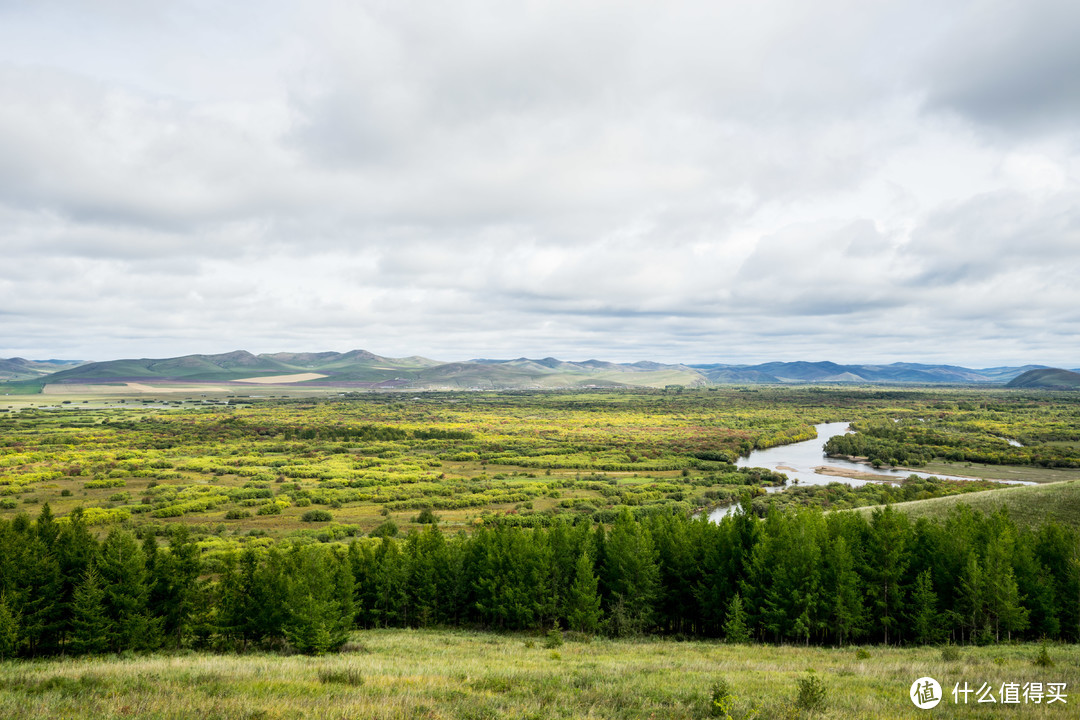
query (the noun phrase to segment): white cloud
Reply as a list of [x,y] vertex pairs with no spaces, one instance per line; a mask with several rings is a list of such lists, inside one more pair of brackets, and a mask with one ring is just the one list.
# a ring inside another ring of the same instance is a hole
[[193,0],[160,7],[124,2],[53,2],[0,7],[0,243],[0,325],[11,354],[97,358],[226,350],[368,349],[390,355],[426,354],[446,359],[530,354],[703,361],[821,358],[848,360],[938,359],[964,363],[1080,362],[1076,345],[1080,232],[1075,86],[1077,13],[1062,3],[884,3],[581,3],[278,2],[224,6]]

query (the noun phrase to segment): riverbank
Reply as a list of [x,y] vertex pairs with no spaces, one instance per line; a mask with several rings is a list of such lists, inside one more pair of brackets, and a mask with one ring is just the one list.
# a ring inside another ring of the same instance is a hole
[[904,478],[900,477],[890,477],[875,473],[823,465],[813,468],[817,474],[851,479],[856,479],[871,482],[891,483],[894,484],[899,482]]
[[939,460],[935,460],[920,468],[919,472],[938,473],[954,475],[959,474],[969,475],[981,479],[1029,482],[1039,484],[1046,484],[1080,479],[1080,469],[1048,468],[1029,466],[1003,465],[991,465],[975,463],[952,463]]

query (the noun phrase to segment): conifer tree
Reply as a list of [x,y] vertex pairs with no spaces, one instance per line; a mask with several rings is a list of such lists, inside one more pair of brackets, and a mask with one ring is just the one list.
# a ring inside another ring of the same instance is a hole
[[969,641],[974,641],[978,633],[985,630],[985,606],[983,569],[972,549],[968,554],[957,585],[957,595],[955,606],[962,623],[962,628],[967,630]]
[[148,589],[146,584],[144,555],[131,533],[115,527],[108,535],[102,547],[98,570],[105,593],[103,603],[108,621],[108,646],[115,651],[156,647],[158,638],[158,624],[147,614],[147,601]]
[[908,524],[906,517],[886,506],[885,511],[875,510],[872,516],[868,547],[869,568],[867,590],[873,604],[873,610],[877,618],[876,624],[882,629],[885,645],[889,644],[891,639],[896,639],[896,632],[904,605],[904,597],[902,581],[908,562],[905,550]]
[[75,654],[104,652],[109,647],[109,621],[105,613],[104,603],[105,595],[97,569],[91,566],[84,574],[83,580],[76,586],[71,607],[71,626],[70,647]]
[[865,629],[865,612],[860,585],[860,578],[854,567],[854,559],[844,536],[840,535],[832,543],[826,559],[826,571],[828,579],[828,593],[831,600],[829,612],[829,621],[840,644],[844,644],[850,640],[861,636]]
[[926,644],[937,642],[940,638],[940,617],[937,607],[938,599],[933,587],[932,576],[932,571],[928,568],[917,576],[911,597],[911,626],[914,642],[921,644]]
[[197,584],[201,566],[198,548],[186,526],[180,525],[172,529],[169,553],[159,553],[154,568],[150,570],[152,586],[156,591],[154,614],[162,619],[164,632],[174,647],[181,647],[190,631],[198,590]]
[[287,599],[287,618],[283,628],[287,639],[299,652],[316,655],[340,648],[347,640],[352,618],[352,576],[347,562],[342,562],[321,547],[299,549],[291,558]]
[[408,624],[408,596],[407,591],[408,569],[397,542],[385,536],[375,554],[375,567],[373,581],[375,596],[372,612],[376,623],[383,627]]
[[603,577],[610,595],[609,625],[615,635],[635,634],[649,630],[653,623],[655,602],[659,588],[659,576],[654,545],[648,532],[636,521],[628,511],[624,510],[616,519],[604,545],[604,555]]
[[0,592],[0,661],[13,657],[16,653],[20,643],[19,626],[19,619],[8,603],[6,593]]
[[740,593],[736,592],[729,604],[723,629],[726,642],[744,644],[751,641],[751,632],[747,622],[747,616]]
[[586,552],[582,552],[575,564],[574,577],[567,595],[566,616],[568,627],[573,630],[584,633],[593,633],[598,629],[601,616],[601,599],[598,592],[598,579],[593,570],[593,563]]

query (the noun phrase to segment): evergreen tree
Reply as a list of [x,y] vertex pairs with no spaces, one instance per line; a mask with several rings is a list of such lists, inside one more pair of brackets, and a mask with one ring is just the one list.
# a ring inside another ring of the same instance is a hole
[[[289,594],[290,572],[289,563],[281,551],[274,545],[267,554],[265,561],[257,565],[252,583],[251,604],[253,621],[248,627],[255,638],[273,643],[285,641],[286,637],[284,628],[289,619],[287,603]],[[245,556],[241,556],[242,574]]]
[[37,535],[26,533],[26,544],[21,551],[19,583],[21,587],[17,609],[20,620],[20,632],[27,651],[32,655],[51,654],[59,649],[60,635],[64,625],[64,609],[60,603],[63,587],[62,578],[54,555]]
[[444,622],[449,613],[449,606],[453,593],[449,553],[445,535],[430,524],[420,533],[412,532],[406,542],[408,573],[407,587],[410,597],[408,604],[412,607],[415,624],[424,627]]
[[158,623],[147,614],[148,589],[146,584],[144,555],[134,537],[125,530],[113,528],[103,543],[98,570],[104,591],[103,605],[108,623],[107,639],[109,648],[115,651],[151,648],[158,644]]
[[929,644],[940,641],[940,618],[937,608],[937,596],[933,587],[931,570],[927,569],[917,576],[911,598],[911,626],[914,642],[921,644]]
[[654,546],[650,536],[625,509],[617,518],[606,540],[603,562],[603,577],[610,596],[609,624],[614,635],[637,634],[651,629],[655,612],[654,605],[659,589],[659,576]]
[[860,578],[855,569],[855,563],[847,541],[841,534],[832,543],[825,559],[826,586],[825,593],[831,602],[827,602],[829,621],[838,641],[842,645],[861,636],[865,631],[865,608],[862,595]]
[[736,592],[729,604],[723,629],[726,642],[744,644],[751,641],[751,633],[747,621],[747,616],[740,593]]
[[0,592],[0,661],[14,657],[20,644],[19,619],[10,607],[5,593]]
[[159,553],[154,568],[148,568],[153,581],[152,586],[156,591],[154,614],[162,619],[164,632],[174,647],[182,647],[191,629],[192,616],[195,610],[195,601],[198,594],[198,579],[201,569],[199,550],[187,527],[182,524],[173,528],[168,553]]
[[49,551],[53,550],[55,542],[59,533],[59,529],[52,512],[49,503],[45,502],[37,519],[35,527],[38,537]]
[[388,537],[383,537],[381,543],[375,553],[375,565],[373,581],[374,597],[372,612],[375,623],[383,627],[407,625],[408,621],[408,569],[403,555],[400,551],[397,542]]
[[957,597],[954,605],[961,622],[961,632],[967,631],[969,641],[974,641],[978,633],[985,630],[985,606],[983,570],[974,552],[970,550],[957,585]]
[[908,524],[905,516],[887,507],[883,510],[877,510],[872,514],[868,553],[870,560],[868,574],[867,593],[871,599],[878,624],[882,630],[885,644],[897,639],[896,632],[904,605],[902,581],[909,559],[905,553]]
[[598,592],[598,580],[593,570],[593,563],[586,552],[582,552],[575,565],[574,577],[567,596],[566,607],[566,618],[569,629],[584,633],[593,633],[598,629],[601,616],[601,599]]
[[316,655],[339,649],[346,642],[352,619],[352,577],[348,563],[337,558],[323,548],[311,547],[296,550],[291,558],[287,599],[287,618],[284,625],[285,636],[294,647],[302,653]]
[[682,633],[694,629],[698,605],[693,592],[695,580],[699,571],[690,543],[690,536],[685,519],[680,516],[666,515],[654,517],[649,526],[649,531],[654,543],[657,557],[659,596],[657,602],[657,625],[665,631]]
[[62,616],[60,632],[61,643],[65,642],[71,631],[72,605],[75,589],[84,579],[87,572],[95,560],[99,551],[97,541],[86,526],[83,509],[77,506],[68,514],[66,523],[60,524],[59,532],[54,543],[54,552],[61,579],[58,601]]
[[259,607],[255,604],[260,600],[260,594],[257,588],[258,570],[258,560],[254,549],[248,547],[240,554],[239,567],[235,555],[229,554],[223,560],[222,572],[217,587],[217,604],[216,629],[227,640],[240,643],[240,649],[246,649],[249,644],[257,640],[261,635]]
[[110,625],[104,609],[105,590],[101,586],[99,574],[93,566],[85,572],[82,582],[76,587],[71,607],[71,628],[70,644],[72,651],[77,654],[86,653],[100,653],[106,651],[109,645],[109,633]]
[[994,535],[989,539],[986,550],[984,586],[985,590],[985,603],[988,619],[992,623],[995,639],[1000,641],[1002,630],[1010,640],[1012,632],[1027,628],[1029,611],[1022,606],[1014,571],[1011,562],[1013,539],[1011,528],[997,523],[992,523],[998,526]]

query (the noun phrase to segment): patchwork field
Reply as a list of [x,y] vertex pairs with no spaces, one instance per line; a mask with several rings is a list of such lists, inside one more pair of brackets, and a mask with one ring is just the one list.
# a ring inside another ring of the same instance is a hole
[[[416,528],[420,510],[432,510],[445,530],[469,529],[496,519],[532,525],[559,513],[607,522],[625,507],[640,515],[659,510],[692,513],[751,494],[759,512],[773,502],[815,504],[827,509],[931,497],[983,488],[959,483],[932,486],[811,489],[766,496],[759,487],[782,481],[769,473],[736,472],[730,461],[753,450],[812,438],[814,423],[847,420],[864,423],[871,448],[895,456],[899,441],[914,453],[954,452],[946,443],[966,443],[985,455],[1017,453],[1025,465],[932,462],[930,466],[1059,479],[1078,477],[1076,442],[1080,441],[1075,398],[1068,394],[975,391],[794,388],[610,392],[351,394],[314,398],[308,386],[265,386],[255,398],[207,385],[206,392],[143,392],[129,386],[63,387],[63,396],[11,396],[0,410],[0,517],[37,511],[46,501],[60,518],[81,505],[100,528],[116,523],[161,526],[177,522],[190,525],[209,546],[302,534],[328,540]],[[1012,448],[1000,437],[1024,437],[1026,448]],[[923,451],[918,442],[938,443]]]

